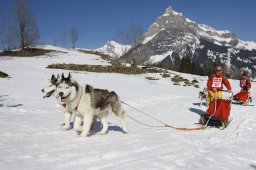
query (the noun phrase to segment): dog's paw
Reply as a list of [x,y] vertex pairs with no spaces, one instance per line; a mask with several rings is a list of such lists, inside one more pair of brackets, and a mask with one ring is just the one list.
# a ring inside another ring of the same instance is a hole
[[81,126],[77,127],[74,128],[74,129],[79,132],[82,132],[83,131],[83,127]]
[[99,131],[101,132],[96,133],[99,135],[104,135],[108,132]]
[[83,132],[79,135],[82,137],[87,137],[88,135],[88,134]]
[[63,126],[58,129],[61,131],[66,131],[71,129],[71,126]]
[[127,130],[123,130],[124,135],[125,134],[128,134],[128,130],[126,129]]

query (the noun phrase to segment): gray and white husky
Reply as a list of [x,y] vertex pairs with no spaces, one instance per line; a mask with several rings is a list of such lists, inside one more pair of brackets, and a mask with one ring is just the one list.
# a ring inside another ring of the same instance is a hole
[[[99,134],[103,135],[107,133],[108,129],[108,120],[107,118],[110,113],[116,118],[120,121],[123,130],[126,134],[128,131],[124,118],[125,112],[122,107],[121,102],[117,94],[113,91],[109,92],[108,90],[100,89],[94,89],[92,86],[88,85],[83,86],[79,85],[76,81],[72,79],[70,73],[66,79],[62,73],[61,79],[57,83],[56,88],[57,86],[56,93],[58,102],[63,104],[71,112],[75,113],[75,117],[74,128],[77,131],[82,131],[80,135],[83,136],[88,136],[90,128],[93,122],[94,115],[98,117],[100,120],[103,127]],[[84,122],[82,127],[81,124],[82,120]]]
[[206,103],[207,108],[208,106],[208,100],[207,102],[208,98],[208,92],[207,88],[204,88],[203,90],[199,92],[199,96],[200,100],[199,106],[200,108],[204,100]]
[[[57,99],[60,98],[59,95],[56,94],[57,84],[60,80],[60,76],[58,74],[56,78],[55,75],[52,75],[51,78],[50,78],[47,86],[41,90],[44,94],[43,98],[47,98],[53,96]],[[65,122],[64,126],[61,127],[60,130],[65,131],[71,129],[71,127],[70,122],[71,124],[72,111],[67,108],[64,103],[60,102],[58,102],[58,103],[63,111],[64,111],[65,115]],[[97,119],[93,120],[96,121],[96,120]],[[61,100],[56,100],[59,101]]]

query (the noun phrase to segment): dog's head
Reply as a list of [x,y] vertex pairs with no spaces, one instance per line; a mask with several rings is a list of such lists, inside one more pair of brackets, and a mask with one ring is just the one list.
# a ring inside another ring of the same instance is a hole
[[67,102],[75,99],[77,95],[78,89],[79,88],[78,83],[71,78],[71,74],[69,73],[68,77],[65,77],[63,73],[60,80],[57,84],[56,94],[58,97],[59,102],[63,103],[67,103]]
[[51,78],[50,78],[47,86],[41,90],[44,94],[43,98],[47,98],[51,96],[54,96],[57,88],[57,84],[60,79],[60,77],[58,74],[56,78],[55,75],[52,75]]
[[204,94],[203,90],[202,92],[201,90],[199,93],[199,98],[201,98]]
[[199,98],[203,98],[207,96],[207,93],[208,91],[205,87],[202,92],[201,90],[199,93]]

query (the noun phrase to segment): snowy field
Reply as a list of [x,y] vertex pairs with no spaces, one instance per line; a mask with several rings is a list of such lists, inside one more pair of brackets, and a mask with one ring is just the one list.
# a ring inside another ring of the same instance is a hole
[[[95,64],[106,65],[110,64],[94,55],[85,54],[75,51],[58,48],[61,52],[55,52],[48,55],[37,57],[0,57],[0,70],[9,74],[12,78],[0,79],[0,170],[69,170],[73,169],[80,170],[145,170],[170,170],[174,169],[211,170],[245,170],[256,169],[256,112],[255,101],[249,106],[232,105],[231,112],[231,122],[225,130],[213,128],[196,131],[179,131],[174,129],[161,127],[148,127],[140,124],[126,116],[126,120],[129,130],[128,134],[122,133],[119,123],[110,116],[109,121],[109,132],[105,135],[96,135],[100,128],[99,121],[89,137],[79,137],[74,130],[64,131],[58,131],[64,122],[64,114],[54,98],[44,99],[41,90],[47,83],[52,74],[59,74],[63,72],[67,75],[68,71],[44,68],[49,64],[58,63]],[[198,120],[207,108],[198,106],[199,101],[198,94],[206,84],[207,78],[185,74],[180,75],[191,80],[195,78],[199,81],[200,88],[177,86],[173,85],[169,78],[162,78],[158,80],[146,80],[145,76],[158,76],[153,74],[147,75],[130,75],[103,73],[75,72],[71,71],[73,78],[81,84],[90,84],[97,88],[102,88],[116,91],[124,102],[143,111],[168,124],[178,127],[199,127]],[[155,126],[162,125],[128,106],[124,105],[127,115],[143,123]],[[231,80],[233,91],[238,92],[239,81]],[[252,95],[254,101],[256,83],[252,82]],[[47,46],[43,48],[56,48]]]

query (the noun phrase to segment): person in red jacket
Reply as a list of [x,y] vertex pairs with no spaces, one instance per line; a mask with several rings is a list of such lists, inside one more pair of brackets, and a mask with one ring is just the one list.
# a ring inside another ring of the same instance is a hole
[[250,80],[247,76],[245,72],[244,74],[243,72],[242,77],[240,80],[240,84],[241,90],[239,93],[235,94],[233,98],[235,99],[233,100],[237,100],[239,101],[243,104],[247,104],[249,98],[250,101],[251,99],[249,93],[250,87],[251,89],[251,84]]
[[249,78],[247,77],[246,73],[243,73],[242,76],[241,80],[240,78],[240,83],[241,91],[249,91],[251,87],[251,83]]
[[231,86],[228,80],[224,75],[222,72],[222,68],[221,66],[217,66],[215,69],[215,71],[213,73],[209,78],[207,83],[208,95],[208,105],[213,101],[214,97],[216,97],[220,99],[222,98],[222,94],[223,84],[224,84],[228,91],[231,92]]

